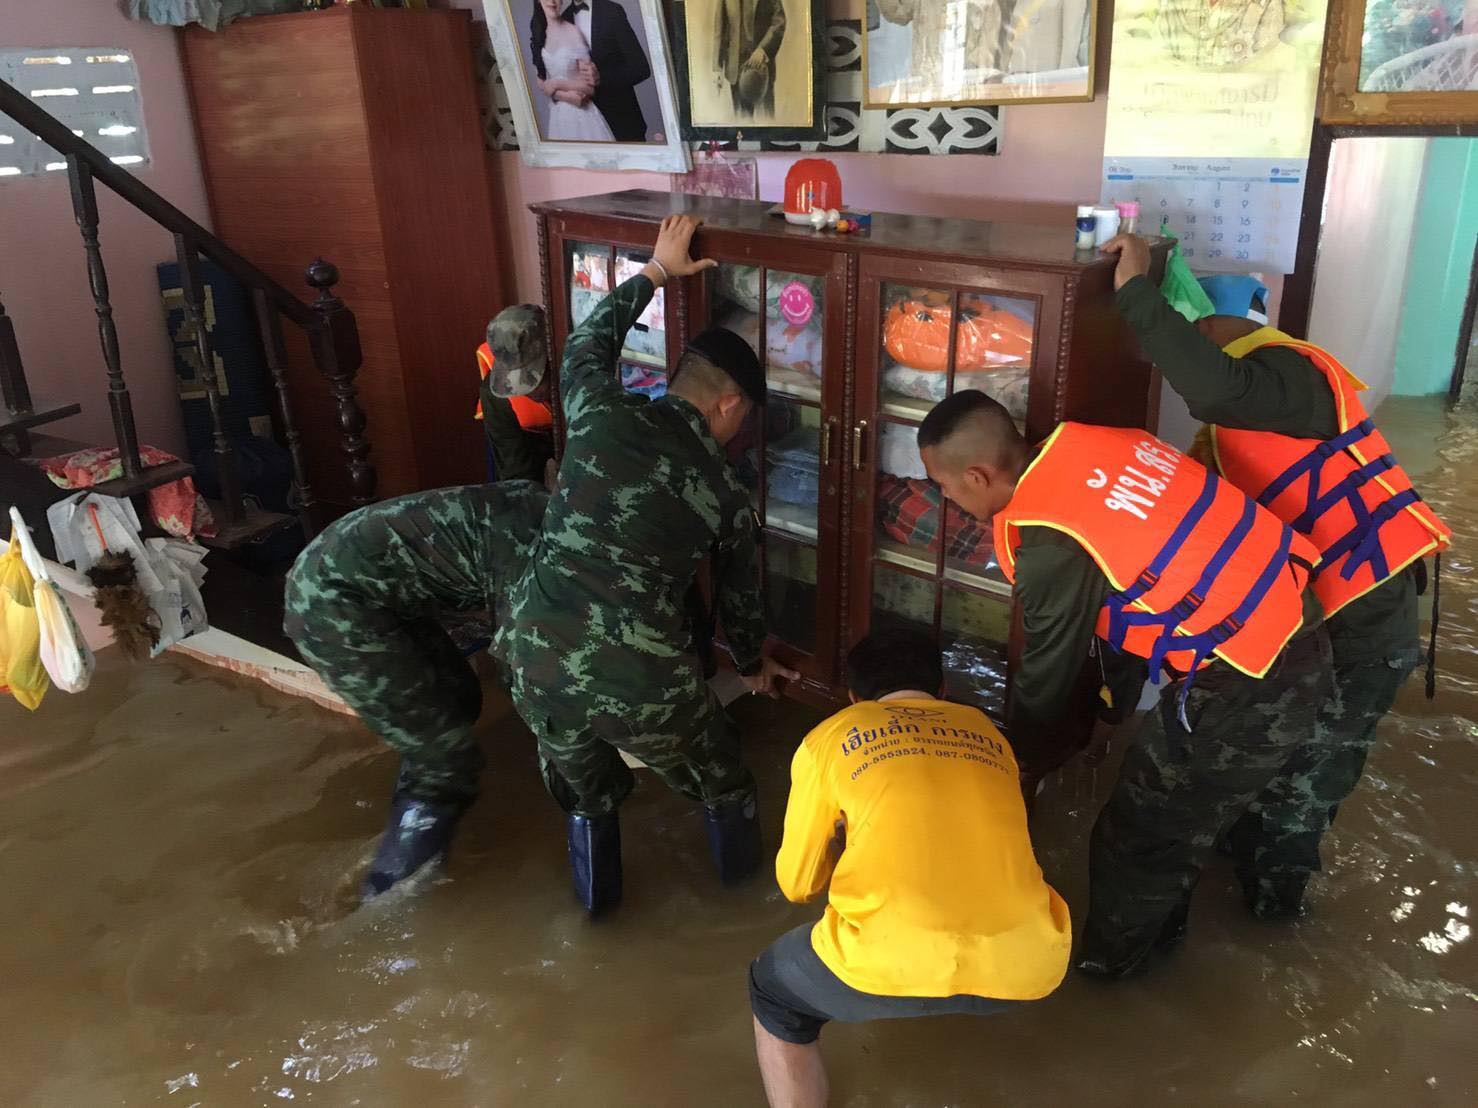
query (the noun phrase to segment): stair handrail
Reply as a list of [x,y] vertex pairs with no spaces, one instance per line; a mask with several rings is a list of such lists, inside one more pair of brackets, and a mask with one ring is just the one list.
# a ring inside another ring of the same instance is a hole
[[[291,414],[285,380],[286,363],[279,318],[285,316],[305,331],[314,363],[327,380],[334,401],[353,503],[364,505],[374,500],[377,477],[354,381],[363,359],[354,313],[331,291],[340,279],[337,268],[318,257],[304,275],[318,297],[309,305],[63,124],[12,84],[0,79],[0,114],[6,115],[64,156],[76,218],[83,240],[109,386],[108,396],[123,472],[112,495],[133,495],[163,478],[175,479],[174,469],[161,464],[145,475],[123,371],[99,239],[94,183],[99,181],[174,237],[186,317],[193,322],[204,387],[211,412],[215,454],[224,495],[227,529],[236,529],[246,521],[233,448],[223,426],[220,400],[210,368],[214,361],[207,329],[203,326],[204,298],[194,258],[198,254],[211,259],[250,291],[299,494],[298,514],[307,536],[318,530],[313,494],[308,485],[301,440]],[[30,405],[18,356],[3,359],[6,404]],[[190,464],[170,463],[188,473]]]
[[319,318],[313,308],[223,242],[219,238],[139,181],[132,173],[114,164],[106,154],[94,147],[8,82],[0,79],[0,110],[64,156],[72,156],[85,163],[94,178],[173,234],[185,236],[203,254],[249,288],[261,289],[281,312],[308,330],[319,326]]

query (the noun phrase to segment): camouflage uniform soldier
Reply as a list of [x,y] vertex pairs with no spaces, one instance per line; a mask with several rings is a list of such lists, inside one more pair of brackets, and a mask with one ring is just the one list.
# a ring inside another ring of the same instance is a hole
[[[386,831],[361,891],[367,900],[446,852],[459,817],[475,796],[483,759],[470,734],[483,705],[478,678],[435,617],[439,611],[500,611],[509,588],[527,562],[549,497],[544,488],[527,480],[414,493],[352,512],[326,529],[301,553],[287,580],[285,630],[320,676],[402,759]],[[542,312],[525,304],[503,311],[488,328],[501,373],[515,378],[546,361]]]
[[514,587],[499,642],[509,665],[515,707],[536,736],[546,785],[569,816],[569,847],[576,893],[592,914],[619,901],[621,889],[618,808],[634,782],[618,751],[635,754],[675,790],[706,806],[710,843],[722,878],[731,880],[751,874],[760,860],[754,782],[742,760],[736,731],[705,684],[683,604],[703,556],[715,555],[715,602],[734,660],[753,691],[769,692],[774,676],[795,676],[761,654],[765,631],[760,601],[756,531],[748,494],[728,466],[722,449],[765,395],[764,374],[752,349],[734,333],[718,329],[702,332],[684,352],[668,394],[655,401],[623,390],[614,369],[627,332],[665,279],[693,274],[715,263],[690,260],[687,249],[697,221],[672,216],[664,222],[651,263],[608,296],[567,342],[559,381],[567,434],[559,481],[529,566]]

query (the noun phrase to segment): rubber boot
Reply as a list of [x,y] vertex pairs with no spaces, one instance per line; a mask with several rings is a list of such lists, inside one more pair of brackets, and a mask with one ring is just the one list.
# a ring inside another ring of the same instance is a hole
[[1087,976],[1108,979],[1123,979],[1133,977],[1145,971],[1156,946],[1152,943],[1132,952],[1111,952],[1090,948],[1081,951],[1073,964],[1078,972]]
[[749,878],[758,870],[761,859],[761,843],[755,798],[751,797],[741,802],[706,806],[705,818],[710,848],[720,879],[725,884],[734,884]]
[[582,816],[571,813],[567,818],[568,847],[573,887],[576,897],[593,919],[619,904],[622,896],[622,878],[619,815],[612,813],[604,816]]
[[1303,899],[1309,875],[1305,873],[1280,874],[1256,876],[1239,871],[1244,890],[1244,901],[1254,916],[1264,921],[1285,921],[1299,918],[1305,914]]
[[444,860],[464,808],[461,804],[428,802],[398,793],[393,797],[386,828],[374,859],[361,886],[361,903],[369,901],[415,873],[428,863]]
[[1161,953],[1166,953],[1172,950],[1182,942],[1187,932],[1190,901],[1188,895],[1167,918],[1154,943],[1155,950]]

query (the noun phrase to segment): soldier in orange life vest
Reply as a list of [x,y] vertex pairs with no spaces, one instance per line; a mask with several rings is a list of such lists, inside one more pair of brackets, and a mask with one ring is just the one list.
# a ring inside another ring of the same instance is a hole
[[927,472],[949,499],[980,519],[993,519],[996,553],[1022,607],[1027,641],[1015,680],[1007,731],[1021,765],[1041,773],[1039,736],[1056,724],[1094,635],[1122,656],[1143,660],[1153,681],[1170,678],[1157,708],[1148,713],[1091,837],[1089,910],[1075,966],[1083,973],[1111,977],[1131,975],[1183,934],[1192,889],[1218,834],[1268,785],[1312,728],[1317,707],[1330,689],[1329,648],[1315,609],[1307,620],[1304,590],[1318,555],[1313,545],[1229,483],[1146,431],[1064,423],[1039,448],[1030,448],[1002,406],[982,393],[964,390],[933,408],[919,429],[919,444]]
[[1318,842],[1359,780],[1379,722],[1420,659],[1416,599],[1425,581],[1424,556],[1447,548],[1451,532],[1422,501],[1360,401],[1361,383],[1328,352],[1266,326],[1244,289],[1239,300],[1216,305],[1219,313],[1192,324],[1171,309],[1148,279],[1149,247],[1136,236],[1120,236],[1104,248],[1120,256],[1115,276],[1119,306],[1164,377],[1210,430],[1200,443],[1221,474],[1313,542],[1322,555],[1310,586],[1324,608],[1334,656],[1336,695],[1320,712],[1317,728],[1272,785],[1234,826],[1224,842],[1237,862],[1250,908],[1266,919],[1299,915],[1308,876],[1320,867]]
[[[510,370],[499,366],[500,356],[505,366],[518,364],[516,344],[525,333],[545,334],[542,309],[535,305],[519,305],[502,313],[488,324],[487,341],[476,350],[480,374],[479,401],[474,418],[482,421],[493,459],[496,480],[540,480],[552,489],[553,419],[549,399],[548,377],[543,368]],[[508,322],[498,322],[507,314]]]

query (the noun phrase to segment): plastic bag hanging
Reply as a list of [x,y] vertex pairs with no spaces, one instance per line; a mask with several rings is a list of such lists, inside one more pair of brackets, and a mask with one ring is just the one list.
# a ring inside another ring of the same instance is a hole
[[33,710],[41,703],[50,682],[41,659],[39,618],[34,603],[34,578],[24,562],[18,538],[12,534],[8,547],[0,559],[0,691],[7,691],[24,707]]
[[1161,291],[1172,308],[1192,322],[1215,313],[1215,309],[1207,293],[1196,278],[1180,252],[1178,242],[1168,230],[1167,221],[1162,221],[1161,235],[1170,238],[1173,244],[1168,256]]
[[51,576],[45,561],[35,547],[19,510],[12,505],[10,512],[13,539],[19,542],[21,556],[34,581],[33,598],[40,631],[39,645],[41,661],[53,684],[65,692],[77,693],[87,689],[95,669],[95,658],[74,618],[66,598]]

